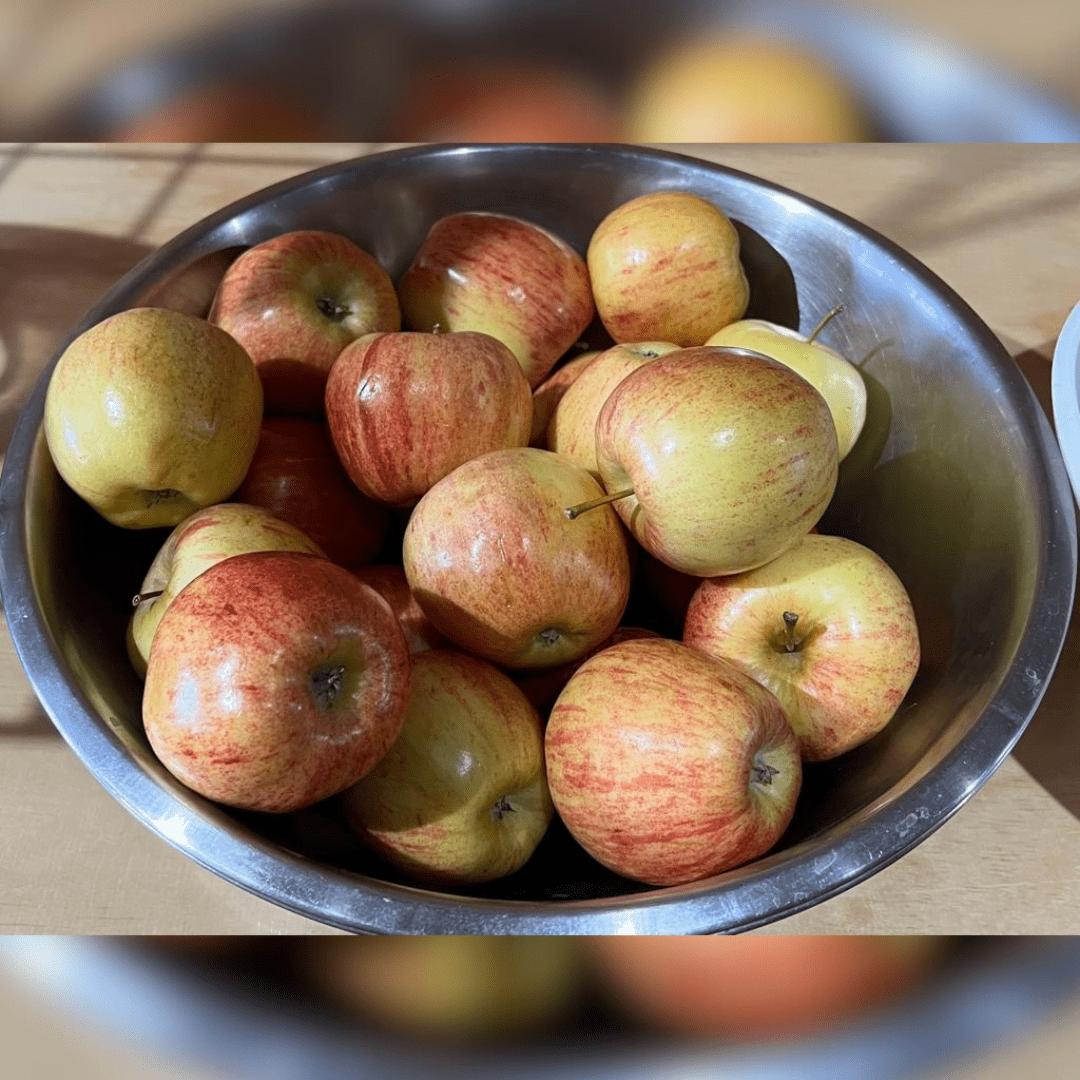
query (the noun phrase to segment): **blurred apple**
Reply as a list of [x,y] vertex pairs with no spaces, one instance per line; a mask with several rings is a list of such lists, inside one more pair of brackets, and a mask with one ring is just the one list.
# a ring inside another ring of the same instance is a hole
[[798,742],[775,697],[735,667],[673,640],[650,638],[622,642],[592,656],[574,673],[552,708],[545,735],[548,781],[556,810],[575,839],[600,863],[625,877],[655,885],[676,885],[699,880],[758,858],[775,845],[791,820],[802,779]]
[[248,82],[213,84],[194,88],[158,106],[146,109],[109,133],[108,141],[145,143],[162,142],[308,142],[331,141],[334,132],[319,121],[316,111],[306,106],[293,95],[275,87]]
[[371,564],[353,571],[355,577],[378,592],[387,602],[397,618],[406,640],[410,654],[449,646],[449,640],[435,628],[425,614],[411,591],[403,568],[397,565]]
[[136,529],[175,525],[199,508],[227,499],[240,484],[256,449],[263,406],[262,390],[251,358],[231,336],[202,319],[160,308],[136,308],[120,312],[91,327],[68,345],[51,374],[44,405],[44,431],[55,466],[67,484],[112,524]]
[[531,388],[538,386],[591,322],[595,310],[585,261],[568,243],[541,226],[502,214],[471,212],[448,215],[433,225],[397,287],[404,324],[412,330],[476,331],[492,335],[509,347],[519,361]]
[[654,59],[632,85],[626,107],[625,136],[628,141],[650,143],[749,143],[830,143],[860,141],[871,137],[871,127],[862,106],[837,69],[825,59],[794,43],[734,32],[722,31],[675,43]]
[[529,445],[541,449],[550,449],[547,438],[549,424],[559,401],[576,379],[599,353],[597,350],[589,350],[563,363],[554,369],[542,383],[533,390],[533,417]]
[[406,88],[403,102],[388,126],[390,141],[492,143],[515,142],[546,143],[614,142],[619,136],[619,120],[613,107],[593,84],[581,76],[546,66],[458,60],[425,66]]
[[599,317],[616,343],[651,341],[671,342],[682,347],[702,345],[711,334],[745,314],[750,290],[740,259],[740,236],[724,213],[704,198],[686,192],[662,191],[636,197],[616,207],[599,223],[589,242],[586,261]]
[[316,229],[286,232],[249,248],[229,267],[218,288],[208,318],[236,338],[252,356],[264,386],[267,412],[321,417],[327,373],[342,349],[354,339],[373,331],[397,331],[400,327],[400,312],[392,280],[373,257],[344,236]]
[[582,942],[591,967],[620,1011],[659,1030],[679,1035],[743,1040],[770,1039],[827,1033],[901,995],[927,974],[946,951],[948,940],[934,937],[749,935],[704,937],[596,937]]
[[464,331],[444,333],[397,332],[366,335],[347,347],[336,360],[327,379],[325,398],[327,423],[337,454],[354,484],[369,497],[400,508],[412,506],[430,487],[463,463],[488,452],[527,444],[531,430],[532,394],[521,368],[508,346],[485,333]]
[[341,810],[359,837],[393,865],[417,881],[442,886],[482,883],[509,875],[527,863],[554,815],[545,776],[541,722],[534,708],[512,681],[492,665],[462,652],[429,650],[413,655],[408,706],[399,737],[372,770],[340,797]]
[[433,487],[416,506],[406,529],[403,546],[404,568],[415,596],[432,623],[457,645],[488,660],[514,669],[557,665],[582,655],[617,628],[629,595],[630,567],[627,539],[615,513],[605,506],[575,522],[566,518],[565,507],[603,494],[598,484],[586,471],[554,453],[527,447],[493,452],[464,464]]
[[910,600],[902,582],[879,555],[855,542],[839,536],[808,535],[768,564],[744,573],[702,581],[690,604],[684,629],[684,643],[731,662],[776,694],[798,736],[804,761],[830,759],[864,742],[883,728],[897,711],[919,668],[920,652],[918,629]]
[[670,342],[638,342],[618,345],[603,351],[567,389],[558,403],[549,425],[547,436],[548,448],[569,458],[599,479],[595,448],[596,421],[606,399],[627,374],[654,359],[678,348]]
[[140,586],[139,601],[130,620],[127,640],[130,660],[140,675],[145,675],[147,660],[157,628],[168,607],[183,588],[208,568],[227,558],[247,552],[267,550],[298,551],[324,556],[320,546],[292,525],[261,508],[239,503],[220,503],[195,512],[174,528],[156,555]]
[[837,482],[838,462],[836,431],[826,401],[806,380],[782,364],[762,356],[705,346],[672,352],[637,369],[622,380],[604,404],[596,424],[596,458],[606,489],[614,496],[630,492],[613,503],[623,521],[646,550],[676,570],[703,577],[735,573],[770,561],[808,532],[827,507]]
[[324,423],[301,417],[268,417],[263,420],[258,446],[246,476],[233,498],[265,509],[292,525],[316,542],[330,560],[351,569],[369,562],[380,551],[387,529],[387,510],[357,491],[342,467]]
[[822,394],[830,408],[837,431],[839,456],[842,461],[856,442],[865,422],[867,397],[865,384],[858,369],[837,352],[814,338],[804,336],[789,328],[762,320],[739,320],[713,334],[705,344],[751,349],[783,363],[804,377]]
[[586,984],[581,942],[572,937],[430,935],[409,937],[327,937],[303,939],[300,962],[311,983],[334,1003],[359,1017],[402,1036],[452,1041],[507,1039],[529,1034],[559,1018],[577,1001]]
[[143,720],[151,747],[168,770],[199,794],[230,806],[267,812],[292,812],[339,793],[361,778],[394,743],[404,717],[409,687],[409,655],[399,624],[383,598],[326,558],[296,552],[264,551],[234,556],[210,567],[178,594],[160,622],[149,659],[143,695]]

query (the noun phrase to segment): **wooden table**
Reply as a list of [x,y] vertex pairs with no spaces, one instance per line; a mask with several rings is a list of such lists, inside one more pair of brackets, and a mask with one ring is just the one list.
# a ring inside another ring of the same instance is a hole
[[[1069,147],[867,145],[863,146],[692,148],[700,155],[774,180],[854,215],[912,252],[958,291],[998,334],[1047,403],[1049,361],[1057,332],[1080,293],[1080,149]],[[365,145],[104,147],[0,145],[0,392],[0,444],[5,446],[17,414],[43,365],[73,324],[116,279],[154,247],[227,202],[314,166],[379,148]],[[197,866],[143,827],[100,788],[51,727],[25,679],[4,627],[0,646],[0,931],[35,933],[309,933],[326,929],[247,894]],[[943,828],[894,865],[842,895],[771,927],[771,932],[1062,933],[1080,932],[1080,634],[1073,628],[1052,687],[1016,751],[975,797]]]

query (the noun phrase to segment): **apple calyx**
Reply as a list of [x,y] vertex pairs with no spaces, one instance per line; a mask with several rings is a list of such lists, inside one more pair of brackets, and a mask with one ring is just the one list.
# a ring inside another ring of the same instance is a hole
[[819,322],[807,339],[807,343],[813,343],[817,337],[829,322],[835,317],[844,311],[844,305],[840,304],[830,310]]
[[323,709],[329,709],[340,695],[342,690],[345,665],[324,665],[319,668],[310,676],[309,683],[310,690],[319,707]]
[[318,298],[315,302],[315,306],[322,315],[334,322],[341,323],[350,312],[350,308],[341,304],[329,297],[324,296]]
[[145,593],[137,593],[132,599],[132,608],[138,608],[143,602],[157,597],[163,595],[164,590],[158,590],[154,591],[149,591]]
[[147,502],[147,508],[152,508],[161,502],[173,499],[182,493],[176,489],[153,489],[145,491]]
[[779,769],[765,762],[759,760],[755,757],[751,767],[751,783],[755,783],[763,786],[772,786],[773,782],[773,777],[779,775],[780,771]]
[[589,510],[611,503],[630,496],[634,494],[633,489],[625,489],[589,500],[565,509],[564,513],[568,519],[573,520]]
[[492,820],[501,821],[506,814],[517,812],[517,808],[510,804],[508,797],[504,793],[496,802],[492,808],[491,813]]
[[549,646],[556,644],[562,637],[561,632],[552,626],[542,631],[536,636],[545,644]]

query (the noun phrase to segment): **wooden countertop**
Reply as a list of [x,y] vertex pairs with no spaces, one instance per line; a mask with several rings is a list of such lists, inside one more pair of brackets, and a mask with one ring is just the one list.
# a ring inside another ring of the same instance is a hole
[[[789,186],[857,217],[909,250],[959,292],[997,333],[1048,405],[1048,366],[1057,332],[1080,294],[1080,147],[862,145],[856,146],[689,148],[692,152]],[[365,145],[0,146],[0,445],[4,445],[39,372],[69,329],[118,277],[157,245],[233,199],[317,165],[379,148]],[[27,933],[318,933],[327,929],[256,898],[206,872],[143,827],[100,788],[50,726],[24,676],[4,627],[0,643],[0,931]],[[771,927],[768,932],[1067,933],[1080,931],[1080,633],[1073,627],[1053,685],[1015,753],[955,817],[899,862],[842,895]]]

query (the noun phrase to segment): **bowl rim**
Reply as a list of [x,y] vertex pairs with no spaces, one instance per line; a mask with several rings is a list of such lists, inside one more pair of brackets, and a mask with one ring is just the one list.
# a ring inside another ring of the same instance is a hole
[[[1037,397],[1004,347],[973,309],[939,277],[892,241],[845,214],[787,188],[736,169],[668,150],[616,144],[488,145],[435,144],[379,152],[319,167],[253,192],[193,224],[132,268],[83,318],[46,365],[15,427],[0,478],[0,591],[15,648],[32,687],[57,730],[100,784],[145,826],[205,868],[249,892],[302,916],[345,930],[380,933],[707,933],[758,928],[832,898],[896,861],[935,831],[975,794],[1009,754],[1040,703],[1060,656],[1071,614],[1077,574],[1077,532],[1069,481],[1057,442]],[[1037,598],[1001,685],[963,739],[876,815],[854,824],[850,819],[835,826],[835,840],[826,856],[796,846],[726,873],[721,881],[587,900],[496,900],[440,893],[363,876],[300,856],[236,823],[224,825],[225,810],[186,791],[169,790],[137,761],[89,701],[53,641],[35,593],[28,552],[27,487],[30,461],[41,433],[45,391],[53,368],[69,342],[166,274],[226,245],[215,241],[234,219],[265,202],[348,173],[455,155],[499,157],[526,149],[578,159],[600,154],[623,160],[657,158],[696,174],[722,174],[819,213],[874,244],[941,297],[997,365],[1005,387],[1031,436],[1034,459],[1045,477],[1044,541],[1032,594]],[[192,799],[205,802],[210,813],[191,814]]]

